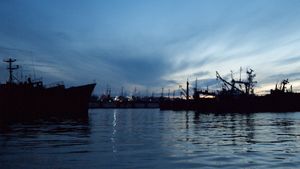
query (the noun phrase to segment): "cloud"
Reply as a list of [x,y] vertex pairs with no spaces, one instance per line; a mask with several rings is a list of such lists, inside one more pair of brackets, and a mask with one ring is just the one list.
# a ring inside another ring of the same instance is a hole
[[127,2],[90,1],[86,4],[79,1],[50,1],[36,2],[38,1],[0,1],[0,52],[3,57],[10,56],[14,57],[32,69],[33,65],[28,64],[34,62],[36,71],[44,75],[47,80],[66,80],[71,84],[77,84],[89,82],[95,80],[102,84],[109,84],[118,88],[123,85],[153,88],[170,87],[179,83],[184,83],[187,79],[191,80],[198,77],[203,86],[215,86],[215,71],[226,72],[237,69],[241,66],[254,68],[262,85],[271,82],[284,75],[298,79],[297,70],[300,65],[299,61],[300,51],[298,47],[300,43],[299,20],[300,13],[298,9],[299,2],[293,1],[286,2],[278,1],[259,1],[243,2],[231,0],[225,2],[219,1],[190,1],[184,4],[180,1],[148,2],[126,1]]
[[287,65],[297,63],[300,61],[300,56],[295,56],[293,57],[285,58],[278,60],[274,61],[274,64],[277,65],[286,65],[289,64]]
[[272,75],[265,78],[262,82],[263,83],[274,83],[274,84],[281,81],[285,79],[289,79],[290,81],[291,82],[296,80],[300,80],[300,72],[292,72],[294,73],[278,74]]
[[198,80],[198,85],[200,88],[204,88],[208,87],[212,89],[216,89],[219,87],[217,86],[220,82],[215,78],[206,78],[208,79],[204,79]]
[[201,79],[201,77],[209,75],[211,73],[208,71],[199,71],[194,73],[193,72],[193,76],[198,77],[196,78],[200,77]]

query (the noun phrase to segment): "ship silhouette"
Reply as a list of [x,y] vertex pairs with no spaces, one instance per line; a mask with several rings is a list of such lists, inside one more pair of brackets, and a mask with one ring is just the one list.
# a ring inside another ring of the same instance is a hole
[[256,75],[252,69],[247,70],[247,76],[246,80],[242,80],[240,75],[240,80],[235,80],[232,75],[232,80],[228,81],[221,77],[217,71],[216,74],[217,79],[222,83],[222,89],[216,92],[207,90],[198,90],[196,85],[192,97],[190,97],[189,92],[189,83],[187,80],[187,88],[183,90],[183,91],[187,99],[170,99],[160,102],[160,110],[193,110],[201,112],[231,113],[238,112],[238,113],[265,112],[291,112],[300,111],[300,93],[293,92],[292,85],[288,89],[287,84],[289,83],[288,79],[283,80],[278,86],[276,83],[275,89],[271,89],[269,94],[263,95],[255,95],[254,90],[255,84],[257,83],[254,79]]
[[17,60],[10,58],[3,61],[9,64],[8,65],[9,77],[6,83],[0,84],[0,120],[21,120],[44,117],[69,117],[86,116],[88,113],[88,105],[91,94],[96,84],[94,83],[78,86],[66,88],[63,83],[59,83],[49,86],[44,85],[42,81],[29,78],[24,81],[19,80],[13,75],[14,71],[20,67],[12,64]]

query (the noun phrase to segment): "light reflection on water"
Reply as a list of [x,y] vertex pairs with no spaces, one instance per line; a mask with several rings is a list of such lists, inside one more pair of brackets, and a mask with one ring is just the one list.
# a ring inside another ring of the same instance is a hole
[[116,130],[117,124],[117,109],[115,109],[113,113],[113,118],[114,116],[112,124],[113,126],[113,130],[111,139],[112,141],[112,147],[113,153],[116,153],[117,151],[115,144],[115,140],[117,129]]
[[200,168],[300,168],[300,159],[299,155],[300,145],[300,113],[265,113],[243,114],[202,114],[198,112],[186,112],[160,111],[156,109],[109,109],[105,110],[91,110],[89,119],[74,119],[54,121],[42,121],[2,126],[0,130],[0,168]]

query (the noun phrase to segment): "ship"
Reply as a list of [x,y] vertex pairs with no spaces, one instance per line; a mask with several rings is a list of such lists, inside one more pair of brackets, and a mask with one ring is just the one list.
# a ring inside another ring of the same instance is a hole
[[71,117],[88,116],[88,106],[91,95],[94,89],[96,84],[94,83],[66,88],[63,83],[57,83],[50,85],[44,85],[43,82],[44,81],[32,79],[30,77],[22,81],[18,79],[14,75],[14,71],[20,67],[19,65],[14,65],[15,59],[10,58],[3,61],[8,64],[7,69],[9,73],[9,79],[4,83],[0,84],[0,120],[20,120],[40,118],[49,117]]
[[200,112],[229,113],[241,113],[264,112],[293,112],[300,111],[300,93],[293,92],[292,85],[288,89],[287,84],[289,83],[288,79],[282,80],[280,84],[275,84],[275,89],[271,89],[269,93],[264,95],[259,95],[255,94],[254,89],[257,82],[253,79],[257,76],[251,68],[246,71],[248,77],[244,80],[240,79],[236,81],[231,75],[231,81],[228,81],[221,77],[217,71],[216,74],[216,78],[221,82],[222,86],[221,90],[216,91],[202,90],[197,89],[197,86],[195,86],[193,95],[190,98],[189,93],[189,84],[188,80],[184,92],[186,99],[175,99],[162,101],[160,104],[160,110],[192,110]]

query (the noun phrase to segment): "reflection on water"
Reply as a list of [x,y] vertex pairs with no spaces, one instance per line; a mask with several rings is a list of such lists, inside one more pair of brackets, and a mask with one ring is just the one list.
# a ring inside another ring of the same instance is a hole
[[111,139],[112,143],[112,149],[113,153],[116,153],[117,151],[115,144],[115,140],[117,129],[117,109],[115,109],[113,113],[113,120],[112,124],[113,126],[113,130]]
[[[297,156],[299,152],[299,137],[300,117],[298,113],[282,113],[230,114],[201,114],[197,112],[185,112],[185,124],[181,126],[186,126],[184,131],[180,126],[180,122],[176,123],[170,123],[176,134],[174,144],[176,148],[172,150],[172,154],[180,159],[181,158],[189,157],[188,161],[192,163],[201,163],[202,166],[229,168],[258,168],[269,167],[298,168],[299,165]],[[163,138],[168,141],[171,138]]]
[[0,168],[58,168],[54,163],[58,162],[59,163],[63,161],[59,156],[75,156],[76,154],[89,153],[90,149],[84,148],[90,144],[89,137],[91,133],[88,119],[58,119],[49,121],[39,120],[28,122],[6,125],[2,125],[0,132]]
[[236,114],[206,114],[190,111],[175,112],[171,111],[160,111],[156,109],[113,109],[109,110],[92,110],[88,119],[70,119],[51,121],[39,121],[9,125],[3,125],[0,129],[0,168],[131,168],[258,168],[300,168],[299,158],[300,142],[300,113],[270,113]]

